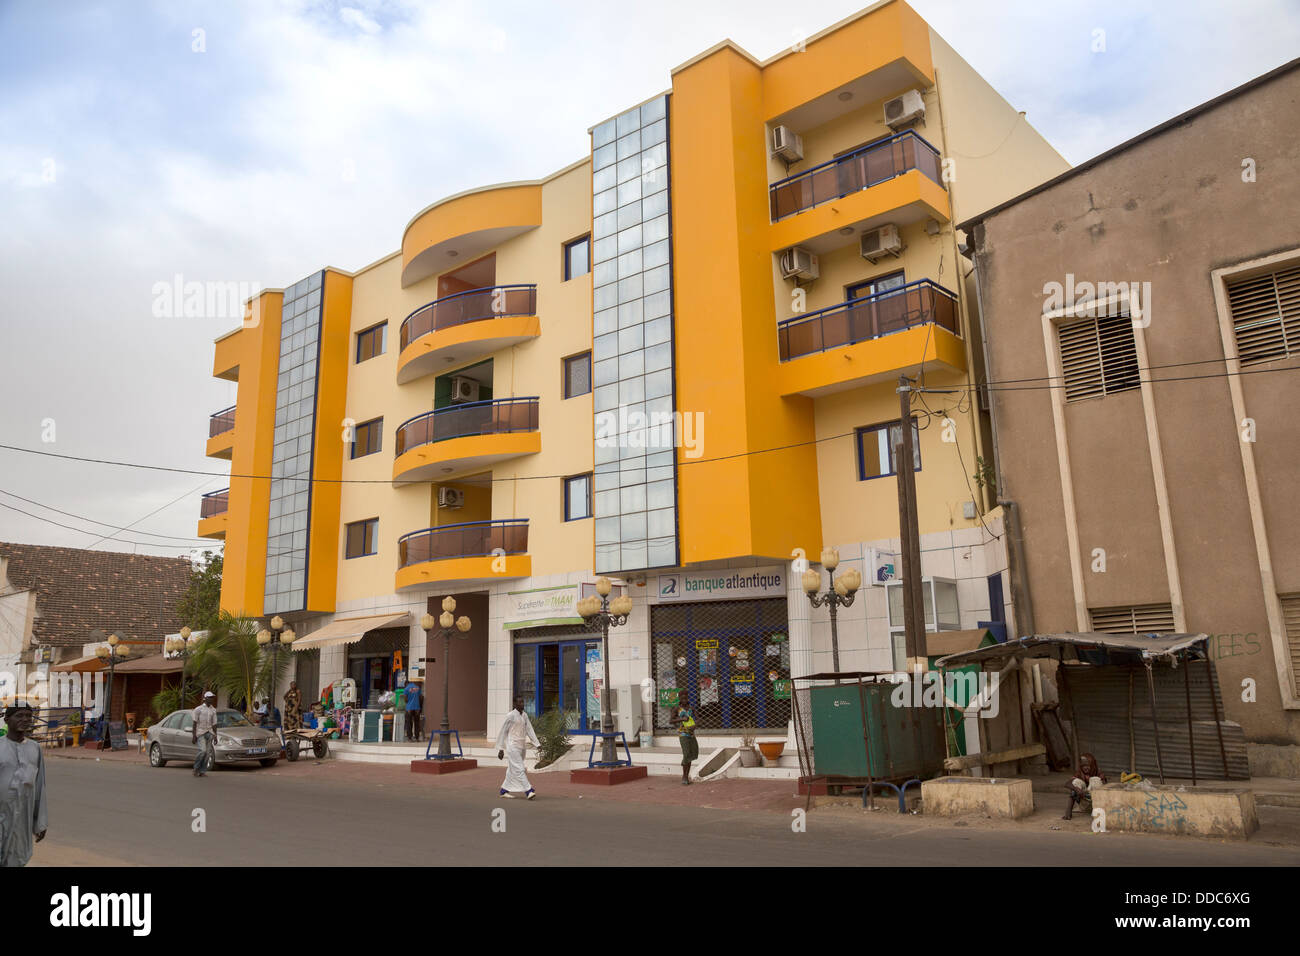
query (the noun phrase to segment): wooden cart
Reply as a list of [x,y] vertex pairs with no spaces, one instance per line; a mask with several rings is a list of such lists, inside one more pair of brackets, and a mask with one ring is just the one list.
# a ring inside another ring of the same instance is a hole
[[324,759],[328,754],[328,730],[323,730],[316,728],[303,727],[295,730],[284,732],[284,749],[288,760],[294,761],[298,759],[300,750],[310,748],[317,759]]

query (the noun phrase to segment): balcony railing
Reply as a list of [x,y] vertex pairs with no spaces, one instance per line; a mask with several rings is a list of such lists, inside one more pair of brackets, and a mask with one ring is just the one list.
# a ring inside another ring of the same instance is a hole
[[791,177],[778,181],[770,186],[771,219],[775,222],[828,201],[843,197],[916,169],[941,186],[939,151],[913,131],[908,130],[838,157]]
[[452,558],[478,557],[498,555],[525,554],[528,549],[528,519],[507,519],[503,520],[469,522],[426,529],[404,535],[398,540],[400,568],[419,563]]
[[955,294],[928,279],[921,279],[897,288],[846,302],[811,313],[786,320],[778,324],[780,359],[784,361],[875,338],[926,323],[934,323],[959,336]]
[[201,501],[201,518],[209,518],[224,513],[228,511],[228,502],[229,488],[203,495]]
[[438,299],[414,311],[403,321],[400,331],[400,348],[404,348],[417,338],[435,331],[470,322],[509,316],[536,315],[536,285],[506,285],[470,290]]
[[538,429],[538,397],[523,397],[484,401],[454,405],[412,418],[398,427],[396,434],[396,456],[400,455],[416,446],[462,437],[505,433],[534,431]]
[[235,405],[210,416],[210,439],[220,434],[233,430],[235,426]]

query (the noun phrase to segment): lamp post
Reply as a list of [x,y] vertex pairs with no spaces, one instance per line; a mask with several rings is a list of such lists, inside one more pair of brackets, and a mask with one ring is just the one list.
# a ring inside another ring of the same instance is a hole
[[426,633],[426,648],[436,623],[439,627],[439,631],[444,638],[444,679],[443,712],[437,759],[451,759],[449,709],[450,640],[454,631],[458,631],[463,635],[468,633],[472,626],[470,617],[463,615],[457,618],[453,615],[457,604],[452,596],[445,596],[442,603],[443,612],[436,621],[430,613],[424,614],[421,619],[421,627]]
[[626,595],[616,597],[611,601],[609,597],[613,586],[607,577],[600,577],[596,583],[597,596],[590,596],[577,601],[577,609],[590,630],[599,630],[602,635],[603,682],[601,695],[602,713],[602,748],[601,765],[611,766],[618,763],[610,701],[609,640],[609,627],[625,625],[632,608],[632,598]]
[[862,583],[862,575],[854,567],[842,572],[838,582],[834,576],[839,559],[838,552],[832,548],[825,548],[821,555],[821,563],[828,570],[831,585],[823,595],[817,593],[821,585],[820,573],[810,568],[802,573],[802,586],[813,608],[827,606],[830,615],[833,661],[833,671],[840,673],[837,625],[837,608],[851,606]]
[[296,635],[292,628],[286,625],[281,616],[277,615],[270,620],[270,629],[262,628],[257,635],[257,643],[265,648],[269,645],[273,655],[270,695],[267,716],[268,721],[272,719],[275,701],[275,694],[278,675],[278,652],[281,644],[290,644],[295,640]]
[[109,727],[111,720],[111,708],[114,670],[116,663],[126,658],[130,652],[130,647],[122,643],[120,637],[115,633],[108,636],[107,645],[102,645],[95,649],[96,656],[108,662],[109,671],[108,690],[106,696],[104,723],[104,732],[101,742],[101,750],[105,744],[110,744]]
[[192,631],[188,626],[184,626],[180,629],[178,637],[168,638],[164,646],[167,652],[176,656],[182,660],[182,671],[180,689],[179,709],[186,710],[186,680],[187,674],[186,669],[188,660],[192,652],[190,641]]

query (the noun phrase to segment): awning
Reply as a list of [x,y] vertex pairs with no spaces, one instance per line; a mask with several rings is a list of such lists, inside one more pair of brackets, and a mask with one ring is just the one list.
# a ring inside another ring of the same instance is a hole
[[141,674],[159,674],[178,673],[182,670],[183,662],[179,658],[169,659],[160,654],[147,657],[131,660],[115,665],[114,673]]
[[318,630],[296,640],[290,645],[294,651],[308,650],[341,644],[348,644],[359,640],[372,630],[411,623],[412,617],[408,611],[403,613],[341,619],[336,619]]
[[[936,666],[946,668],[1010,657],[1060,657],[1064,659],[1076,659],[1079,648],[1101,648],[1109,650],[1138,652],[1145,659],[1172,656],[1209,639],[1207,634],[1167,633],[1129,633],[1079,632],[1029,636],[972,650],[950,654],[936,661]],[[1067,656],[1063,653],[1066,648],[1071,648],[1071,655]]]
[[926,656],[937,656],[950,655],[979,648],[991,633],[986,629],[978,628],[965,630],[933,632],[927,632],[925,636],[926,644]]
[[89,655],[54,665],[49,669],[53,672],[96,672],[107,668],[107,662],[95,655]]

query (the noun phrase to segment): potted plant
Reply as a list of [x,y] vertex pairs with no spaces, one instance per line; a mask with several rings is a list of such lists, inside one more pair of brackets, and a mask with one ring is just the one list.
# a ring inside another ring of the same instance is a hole
[[68,730],[72,740],[72,747],[79,746],[83,720],[82,713],[78,710],[77,712],[70,715],[68,721]]
[[742,738],[739,753],[741,766],[745,768],[753,768],[759,766],[760,755],[755,745],[755,736],[746,734]]

